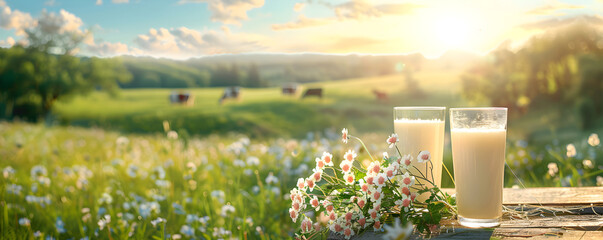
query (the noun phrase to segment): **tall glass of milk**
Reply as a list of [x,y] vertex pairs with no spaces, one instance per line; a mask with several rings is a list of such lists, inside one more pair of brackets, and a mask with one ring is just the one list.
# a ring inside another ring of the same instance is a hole
[[450,108],[451,126],[451,139],[458,211],[460,224],[469,227],[493,227],[499,225],[499,220],[502,214],[502,210],[505,146],[506,148],[507,116],[507,108]]
[[[445,127],[445,117],[446,107],[394,107],[394,129],[399,139],[398,147],[402,154],[409,154],[415,159],[412,164],[415,166],[409,169],[411,173],[416,176],[425,176],[429,181],[422,180],[417,177],[417,183],[426,185],[431,188],[434,185],[428,182],[435,183],[436,186],[441,187],[441,181]],[[425,150],[429,151],[431,155],[431,163],[418,163],[416,159],[419,152]],[[417,201],[423,202],[430,196],[428,192],[417,196]]]

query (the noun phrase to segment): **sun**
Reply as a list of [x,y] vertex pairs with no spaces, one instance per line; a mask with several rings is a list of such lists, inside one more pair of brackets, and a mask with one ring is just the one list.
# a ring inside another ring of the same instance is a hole
[[444,47],[453,48],[459,48],[467,45],[471,38],[470,33],[470,25],[468,21],[461,16],[442,16],[434,20],[434,26],[435,36],[440,44]]

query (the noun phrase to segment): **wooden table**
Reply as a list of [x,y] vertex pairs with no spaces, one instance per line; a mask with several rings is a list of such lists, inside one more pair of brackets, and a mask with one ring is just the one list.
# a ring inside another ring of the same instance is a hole
[[[500,227],[490,229],[473,229],[461,227],[456,221],[443,222],[443,231],[435,239],[520,239],[554,239],[558,238],[569,239],[603,239],[603,187],[583,187],[579,188],[554,188],[504,189],[503,197],[504,208],[519,211],[523,216],[514,216],[505,210]],[[372,232],[355,237],[354,239],[382,239],[379,235]],[[345,239],[339,236],[331,234],[328,239]],[[410,239],[421,239],[421,235],[413,235]],[[453,194],[455,189],[443,189],[448,193]]]

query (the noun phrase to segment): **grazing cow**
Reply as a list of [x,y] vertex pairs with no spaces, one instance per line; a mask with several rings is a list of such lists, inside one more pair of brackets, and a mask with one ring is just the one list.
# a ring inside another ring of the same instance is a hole
[[302,97],[302,99],[306,97],[315,96],[319,97],[317,98],[322,98],[322,94],[323,90],[322,88],[311,88],[306,90]]
[[219,99],[219,103],[222,104],[227,99],[234,99],[239,100],[240,92],[240,87],[229,87],[225,89],[223,94],[221,98]]
[[286,84],[282,86],[282,95],[295,95],[297,91],[297,84]]
[[190,106],[194,104],[194,96],[189,93],[190,92],[182,93],[183,92],[176,93],[175,91],[171,93],[169,97],[171,103],[174,104],[178,104]]
[[376,96],[377,100],[383,101],[387,101],[389,100],[388,96],[386,92],[379,91],[375,89],[373,89],[373,94]]

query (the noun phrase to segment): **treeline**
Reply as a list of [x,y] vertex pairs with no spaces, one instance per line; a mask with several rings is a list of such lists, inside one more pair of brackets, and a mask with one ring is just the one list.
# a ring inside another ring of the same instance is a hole
[[524,47],[516,51],[510,50],[508,45],[503,45],[494,51],[464,74],[462,78],[464,97],[477,102],[489,101],[492,105],[512,108],[516,112],[524,113],[537,106],[552,105],[560,108],[574,108],[581,117],[583,129],[593,127],[595,122],[603,113],[603,33],[595,27],[583,22],[578,22],[563,28],[534,37],[527,42]]
[[184,61],[138,57],[124,57],[124,65],[132,75],[132,81],[119,84],[123,88],[181,88],[204,87],[239,86],[248,87],[264,87],[279,86],[286,82],[306,83],[401,73],[403,66],[410,66],[419,71],[424,60],[423,56],[419,54],[404,56],[368,56],[350,55],[346,56],[311,54],[299,55],[248,54],[246,55],[233,55],[209,57]]

